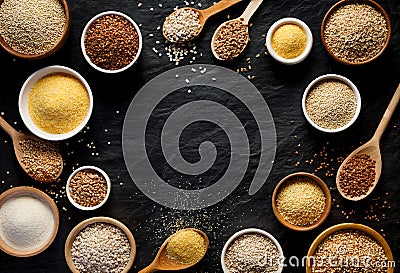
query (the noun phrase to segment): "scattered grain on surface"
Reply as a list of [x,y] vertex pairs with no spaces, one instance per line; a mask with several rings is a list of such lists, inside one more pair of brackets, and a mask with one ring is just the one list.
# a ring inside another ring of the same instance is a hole
[[56,73],[45,76],[35,83],[29,94],[28,101],[28,108],[29,114],[34,124],[40,129],[51,134],[63,134],[72,131],[82,124],[88,113],[90,104],[89,95],[85,87],[80,80],[70,75],[60,73]]
[[339,80],[325,80],[312,87],[306,98],[305,107],[306,107],[306,111],[313,122],[319,126],[326,129],[338,129],[348,124],[355,115],[357,106],[357,100],[354,91],[345,83]]
[[308,226],[318,221],[321,217],[324,211],[326,204],[326,198],[324,192],[318,184],[310,178],[304,177],[293,177],[284,183],[278,193],[276,203],[278,211],[286,221],[293,225],[300,226]]

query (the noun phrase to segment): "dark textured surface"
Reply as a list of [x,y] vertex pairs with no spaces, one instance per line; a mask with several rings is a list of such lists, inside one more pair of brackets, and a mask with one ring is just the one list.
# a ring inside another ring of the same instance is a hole
[[[254,24],[250,32],[252,40],[243,56],[230,63],[219,63],[214,60],[209,46],[213,31],[229,16],[238,17],[246,5],[246,1],[210,19],[197,42],[198,50],[204,54],[196,58],[195,63],[208,63],[222,65],[234,70],[247,66],[245,58],[251,57],[252,71],[248,73],[255,76],[253,83],[261,92],[268,104],[274,117],[277,133],[277,154],[272,172],[263,188],[255,195],[250,197],[247,192],[252,170],[248,174],[237,190],[223,201],[213,207],[198,211],[184,212],[167,209],[156,204],[143,195],[130,179],[123,160],[121,145],[121,133],[125,113],[136,92],[149,80],[161,73],[176,66],[164,56],[160,58],[152,51],[152,47],[163,50],[163,40],[157,28],[176,5],[183,6],[183,1],[144,1],[141,8],[137,7],[138,1],[116,1],[70,0],[73,23],[71,35],[63,48],[55,55],[47,59],[31,62],[15,60],[1,50],[0,112],[4,112],[4,118],[22,131],[27,131],[19,117],[17,105],[19,91],[23,83],[30,74],[44,66],[56,64],[69,66],[82,74],[91,86],[95,101],[94,111],[87,130],[70,140],[61,142],[60,146],[67,164],[60,183],[53,188],[56,193],[64,184],[75,165],[96,165],[107,171],[113,183],[110,199],[104,207],[94,212],[80,212],[71,205],[66,198],[57,198],[61,216],[60,227],[56,240],[46,251],[36,257],[26,258],[15,258],[0,252],[0,273],[69,272],[64,257],[64,242],[71,229],[82,220],[98,215],[110,216],[123,222],[130,228],[137,242],[137,255],[132,272],[136,272],[152,261],[156,251],[166,237],[179,227],[196,226],[210,234],[211,247],[204,261],[188,272],[222,272],[220,265],[220,253],[225,242],[233,233],[245,227],[259,227],[271,233],[280,241],[286,256],[304,256],[315,237],[326,228],[335,224],[346,222],[355,222],[365,224],[384,234],[390,245],[397,261],[400,266],[400,182],[400,109],[396,112],[382,140],[383,170],[381,179],[374,193],[366,200],[356,203],[349,203],[340,197],[335,187],[334,177],[325,177],[326,168],[317,173],[332,189],[332,195],[335,200],[328,220],[318,230],[300,234],[283,228],[273,216],[271,205],[271,196],[274,187],[283,176],[298,171],[313,172],[322,161],[329,161],[330,167],[337,168],[336,158],[348,154],[353,148],[371,137],[390,99],[400,80],[400,1],[379,1],[387,11],[392,21],[393,37],[386,53],[374,63],[360,67],[351,67],[340,64],[331,59],[323,48],[319,34],[320,24],[325,13],[336,1],[296,0],[277,0],[265,1],[252,20]],[[144,49],[138,64],[127,71],[117,75],[105,75],[92,69],[83,58],[80,48],[80,35],[85,24],[94,15],[105,10],[118,10],[131,16],[141,27],[144,39]],[[359,88],[362,98],[362,110],[356,123],[347,131],[333,135],[319,133],[306,122],[301,110],[301,97],[306,86],[313,78],[326,73],[336,73],[350,78]],[[293,66],[284,66],[264,55],[265,49],[263,35],[276,20],[287,16],[295,17],[305,21],[310,27],[314,36],[314,44],[310,55],[303,63]],[[7,135],[0,131],[0,192],[6,191],[10,186],[31,185],[41,189],[53,189],[48,185],[41,185],[29,179],[21,170],[13,154],[12,146]],[[305,268],[286,268],[283,272],[304,272]],[[314,164],[305,163],[316,154]],[[379,221],[367,218],[375,214],[379,217]],[[202,1],[204,8],[213,1]],[[154,43],[158,40],[162,41],[159,46]],[[343,214],[351,212],[348,218]],[[222,133],[221,142],[225,139]]]

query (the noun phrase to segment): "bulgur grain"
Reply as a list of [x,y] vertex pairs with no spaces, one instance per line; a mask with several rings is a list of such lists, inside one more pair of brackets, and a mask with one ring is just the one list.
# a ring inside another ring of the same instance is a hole
[[105,198],[107,194],[108,187],[107,182],[104,176],[99,172],[95,170],[87,169],[78,172],[74,175],[70,181],[68,189],[71,197],[78,204],[85,207],[92,207],[97,205],[101,203]]
[[62,134],[67,133],[77,128],[83,122],[87,115],[89,110],[90,101],[88,93],[82,82],[73,76],[62,73],[55,73],[46,76],[37,81],[32,88],[29,94],[28,101],[28,112],[34,124],[40,129],[51,134]]
[[213,47],[216,54],[220,59],[225,60],[231,60],[237,57],[243,51],[246,46],[249,39],[248,26],[244,22],[242,18],[230,21],[223,24],[215,35]]
[[30,139],[20,141],[20,145],[23,155],[21,160],[27,170],[28,174],[38,181],[45,182],[50,182],[55,181],[63,167],[63,161],[58,150],[44,142],[40,141],[41,142]]

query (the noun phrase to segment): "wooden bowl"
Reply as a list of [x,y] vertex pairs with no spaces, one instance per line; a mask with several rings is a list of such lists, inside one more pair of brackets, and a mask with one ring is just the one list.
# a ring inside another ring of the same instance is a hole
[[[61,3],[64,9],[66,17],[66,22],[65,24],[63,33],[58,41],[49,51],[39,54],[34,55],[24,54],[16,51],[9,46],[4,40],[0,34],[0,46],[6,51],[12,55],[19,58],[29,60],[41,59],[49,56],[55,53],[56,52],[63,46],[67,39],[71,26],[71,16],[69,6],[67,2],[67,0],[59,0]],[[0,5],[2,4],[4,0],[0,0]]]
[[[393,261],[393,255],[391,250],[388,244],[384,238],[377,232],[373,229],[367,226],[359,224],[351,223],[342,223],[344,224],[339,224],[331,227],[322,232],[313,242],[308,252],[307,257],[313,257],[318,247],[323,240],[330,235],[338,231],[343,230],[356,230],[361,231],[367,234],[373,238],[382,246],[387,257],[388,261]],[[308,261],[306,264],[306,273],[312,273],[312,267]],[[389,267],[386,273],[393,273],[395,268]]]
[[39,248],[27,251],[23,251],[15,249],[11,247],[0,237],[0,249],[6,253],[13,256],[20,257],[30,257],[38,254],[42,252],[50,246],[54,240],[56,236],[59,226],[59,212],[57,207],[53,200],[49,196],[43,192],[35,188],[24,186],[20,186],[8,190],[4,192],[0,195],[0,207],[8,200],[15,197],[20,196],[31,196],[39,199],[48,205],[51,209],[53,213],[55,221],[53,233],[49,240],[43,245]]
[[[391,26],[390,19],[388,15],[382,6],[372,0],[341,0],[332,6],[325,15],[321,27],[321,39],[324,46],[327,52],[337,61],[344,64],[349,65],[355,65],[353,66],[360,65],[370,63],[376,59],[384,52],[388,45],[390,40],[392,31],[391,30]],[[326,23],[328,19],[332,14],[335,11],[339,8],[345,5],[351,4],[353,3],[357,3],[370,5],[380,12],[384,16],[388,29],[388,36],[386,41],[381,51],[377,55],[372,58],[362,62],[356,63],[347,61],[338,57],[331,52],[328,47],[324,37],[324,31]]]
[[[314,229],[321,225],[325,221],[328,216],[331,209],[331,195],[329,189],[325,183],[318,177],[312,174],[304,172],[297,172],[299,173],[294,173],[287,176],[280,181],[275,188],[273,193],[272,200],[272,206],[274,214],[280,223],[286,227],[292,230],[297,231],[309,231]],[[326,199],[324,211],[319,220],[310,225],[306,226],[300,226],[294,225],[285,220],[278,210],[276,202],[278,194],[283,185],[290,180],[296,177],[305,177],[310,179],[317,183],[323,191]]]
[[130,259],[126,267],[121,273],[127,273],[130,269],[135,259],[136,253],[136,244],[133,236],[129,229],[125,225],[118,221],[112,218],[106,217],[94,217],[83,221],[73,228],[67,238],[65,245],[65,258],[68,265],[70,269],[73,273],[81,273],[76,268],[72,260],[72,253],[71,255],[72,244],[79,233],[81,231],[89,225],[95,223],[106,223],[111,224],[120,228],[126,235],[129,241],[131,249]]

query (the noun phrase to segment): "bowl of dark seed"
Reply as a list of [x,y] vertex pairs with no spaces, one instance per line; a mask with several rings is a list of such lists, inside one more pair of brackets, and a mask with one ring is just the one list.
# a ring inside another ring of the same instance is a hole
[[312,126],[321,131],[328,133],[334,133],[342,131],[348,128],[356,121],[361,109],[361,96],[356,86],[348,79],[342,76],[334,74],[326,74],[315,79],[307,86],[302,99],[302,107],[305,118]]
[[331,7],[324,17],[321,27],[321,36],[324,47],[333,58],[342,63],[350,65],[359,65],[368,63],[378,58],[388,46],[391,35],[391,26],[389,17],[383,7],[371,0],[342,0]]
[[337,273],[346,272],[359,273],[363,272],[376,273],[394,273],[394,264],[392,252],[387,242],[378,232],[367,226],[359,224],[349,223],[343,223],[329,228],[320,234],[313,242],[308,252],[308,261],[306,264],[306,273],[328,272]]
[[122,223],[114,219],[106,217],[95,217],[86,220],[78,224],[70,233],[65,244],[65,258],[70,269],[73,273],[92,272],[127,273],[131,268],[135,258],[136,252],[136,244],[133,236],[129,229]]
[[142,48],[142,36],[138,25],[127,15],[123,13],[115,11],[106,11],[95,16],[88,22],[83,31],[81,38],[81,48],[85,59],[92,67],[101,72],[108,73],[118,73],[124,71],[132,66],[139,58]]
[[331,197],[329,189],[325,183],[318,177],[312,174],[301,172],[288,175],[279,182],[275,188],[272,198],[272,205],[274,213],[279,222],[288,228],[297,231],[308,231],[316,228],[324,222],[328,216],[331,208]]
[[14,56],[24,59],[41,59],[53,54],[61,48],[67,39],[71,25],[70,12],[67,0],[40,0],[30,1],[8,0],[0,0],[0,46],[6,51]]
[[91,166],[84,166],[75,170],[70,176],[67,182],[66,189],[67,196],[72,205],[81,210],[94,210],[99,208],[104,205],[108,198],[110,194],[111,188],[111,183],[109,178],[107,174],[101,169],[97,167]]
[[221,263],[224,273],[240,273],[259,272],[278,273],[282,272],[283,268],[281,261],[284,256],[282,249],[278,241],[270,234],[263,230],[254,228],[250,228],[239,231],[229,238],[222,251],[221,259]]

